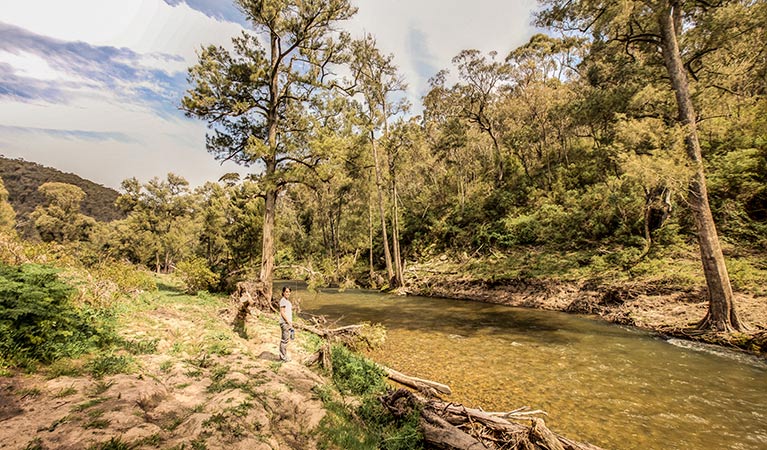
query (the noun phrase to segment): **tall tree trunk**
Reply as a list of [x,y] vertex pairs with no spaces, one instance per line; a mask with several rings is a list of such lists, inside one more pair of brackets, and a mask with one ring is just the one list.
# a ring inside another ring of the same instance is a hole
[[401,258],[399,236],[398,203],[397,196],[396,173],[392,170],[392,200],[393,204],[392,231],[393,236],[392,239],[395,276],[395,282],[391,285],[398,287],[404,286],[403,266]]
[[262,258],[260,275],[260,279],[264,284],[264,291],[269,301],[272,297],[272,289],[274,265],[274,230],[277,189],[269,189],[266,194],[265,205],[263,229],[262,252]]
[[269,152],[269,156],[264,158],[266,164],[265,178],[270,185],[266,192],[262,236],[262,257],[260,275],[260,279],[264,284],[264,292],[267,301],[271,301],[273,288],[274,254],[274,228],[278,188],[273,186],[276,169],[277,151],[278,101],[280,95],[279,84],[279,37],[273,32],[271,38],[271,60],[272,70],[269,89],[270,93],[269,109],[267,113],[267,133]]
[[369,196],[368,220],[369,224],[369,274],[372,286],[375,282],[374,279],[374,266],[373,261],[374,257],[373,250],[373,216],[372,193],[370,193]]
[[677,40],[677,27],[681,26],[679,1],[666,1],[658,16],[658,21],[661,32],[663,57],[676,97],[680,122],[685,128],[685,144],[688,156],[695,168],[695,174],[689,189],[689,201],[696,222],[702,262],[708,290],[709,309],[707,315],[698,325],[702,328],[712,328],[719,331],[741,330],[743,327],[736,313],[731,285],[708,199],[705,174],[697,131],[696,116]]
[[379,160],[376,140],[372,129],[370,133],[373,155],[376,183],[378,198],[378,206],[381,222],[384,251],[388,280],[390,280],[394,277],[394,273],[392,263],[392,259],[389,244],[386,221],[384,205],[383,190],[380,164]]
[[494,153],[496,161],[496,170],[495,185],[500,186],[503,181],[505,169],[505,163],[504,165],[503,157],[498,140],[495,135],[490,125],[487,125],[487,132],[491,138],[493,145]]

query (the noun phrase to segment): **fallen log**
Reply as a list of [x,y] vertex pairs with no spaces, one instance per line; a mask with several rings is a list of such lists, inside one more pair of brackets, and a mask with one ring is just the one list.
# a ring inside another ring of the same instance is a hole
[[326,339],[344,335],[358,335],[360,330],[362,329],[364,325],[360,324],[345,326],[332,329],[325,329],[305,324],[294,323],[294,327],[298,329],[308,331],[318,336]]
[[328,341],[334,342],[338,342],[353,350],[357,350],[364,346],[368,349],[373,349],[379,347],[385,339],[386,333],[384,327],[379,324],[371,324],[367,323],[344,326],[333,328],[328,328],[325,324],[325,318],[321,316],[310,317],[314,325],[303,322],[294,321],[294,328],[310,332]]
[[380,365],[384,370],[388,378],[396,382],[432,396],[436,396],[437,393],[452,395],[452,390],[447,385],[433,381],[409,376],[388,367]]

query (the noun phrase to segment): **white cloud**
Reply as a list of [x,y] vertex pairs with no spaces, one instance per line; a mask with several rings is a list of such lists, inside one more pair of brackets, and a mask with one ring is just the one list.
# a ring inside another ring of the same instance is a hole
[[23,76],[45,81],[59,80],[76,81],[76,79],[67,74],[53,68],[41,57],[28,52],[11,53],[6,51],[0,51],[0,61],[8,64],[13,68],[15,72]]
[[[203,45],[212,44],[230,46],[231,38],[243,29],[240,25],[213,19],[183,3],[173,7],[161,0],[27,0],[15,1],[13,6],[5,6],[0,14],[0,21],[12,24],[38,34],[66,41],[79,41],[98,46],[124,47],[145,55],[144,62],[150,66],[168,71],[183,70],[196,59],[195,52]],[[171,62],[157,58],[153,53],[160,53],[182,56],[184,62]]]
[[[217,179],[222,173],[245,170],[233,164],[221,167],[205,149],[205,123],[183,118],[178,114],[160,114],[147,103],[146,91],[169,99],[164,107],[171,111],[178,107],[168,86],[149,79],[103,79],[103,73],[96,78],[86,80],[53,66],[39,56],[30,53],[5,51],[0,54],[0,63],[9,64],[17,76],[50,82],[66,95],[66,103],[52,98],[18,99],[0,98],[0,125],[3,129],[0,152],[7,157],[18,157],[74,173],[112,187],[118,187],[122,180],[134,176],[145,181],[155,176],[164,177],[169,171],[184,176],[194,185]],[[203,45],[213,44],[231,47],[231,37],[241,32],[241,25],[213,19],[182,4],[173,8],[161,0],[71,0],[67,2],[27,0],[2,9],[0,21],[22,28],[32,33],[65,42],[83,42],[95,47],[126,48],[139,55],[139,61],[121,61],[134,69],[158,69],[169,74],[177,74],[196,62],[196,51]]]

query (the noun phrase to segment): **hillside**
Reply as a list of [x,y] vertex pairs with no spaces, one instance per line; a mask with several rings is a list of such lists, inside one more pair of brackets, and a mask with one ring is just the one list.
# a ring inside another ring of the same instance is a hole
[[114,203],[119,193],[113,189],[100,185],[71,173],[65,173],[55,169],[21,159],[10,159],[0,156],[0,175],[9,193],[9,200],[17,215],[17,221],[20,229],[24,234],[29,235],[28,215],[39,205],[45,202],[44,196],[37,191],[38,187],[46,182],[52,181],[72,184],[80,187],[86,194],[81,210],[85,214],[103,222],[111,221],[123,217],[121,211],[115,207]]

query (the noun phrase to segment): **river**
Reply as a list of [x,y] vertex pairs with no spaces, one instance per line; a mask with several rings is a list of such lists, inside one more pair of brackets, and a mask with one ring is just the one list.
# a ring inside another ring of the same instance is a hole
[[454,393],[447,400],[487,410],[508,411],[524,406],[547,411],[546,426],[563,435],[610,449],[767,450],[767,364],[755,357],[680,341],[666,341],[652,334],[632,328],[617,326],[583,316],[464,301],[418,297],[399,297],[368,291],[309,291],[297,289],[293,296],[298,298],[303,312],[341,319],[340,324],[366,322],[381,323],[388,329],[385,346],[368,354],[374,360],[412,376],[434,380],[450,385]]

